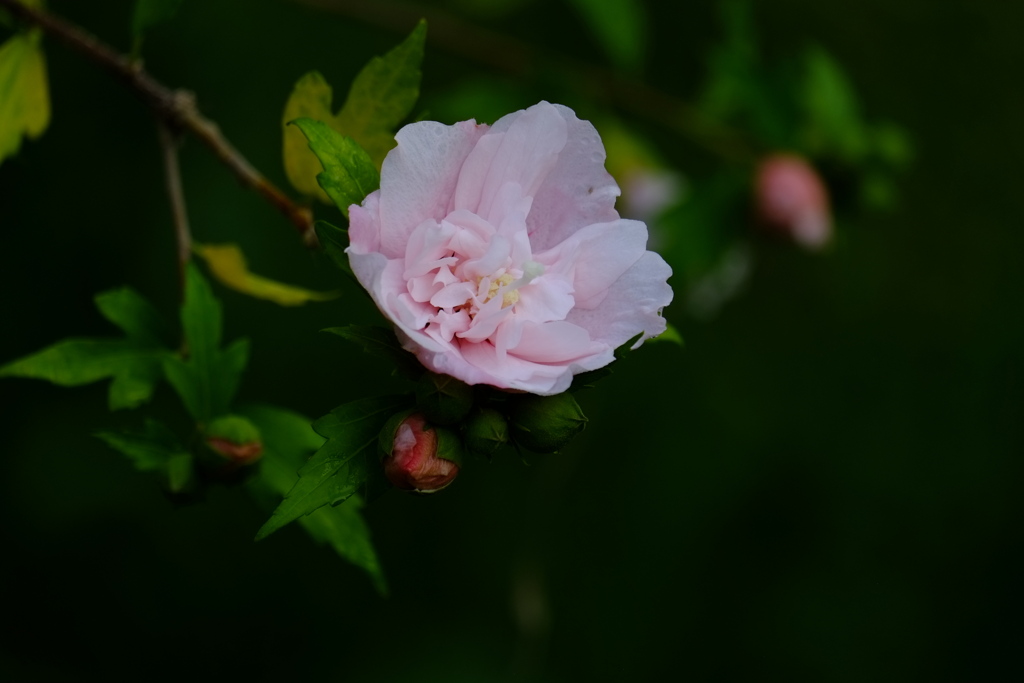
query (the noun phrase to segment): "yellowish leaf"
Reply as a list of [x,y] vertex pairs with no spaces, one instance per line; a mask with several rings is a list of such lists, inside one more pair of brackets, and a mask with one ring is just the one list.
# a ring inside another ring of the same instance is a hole
[[245,258],[238,246],[234,244],[210,245],[198,245],[194,247],[195,252],[205,260],[210,271],[221,283],[230,288],[251,296],[271,301],[283,306],[298,306],[310,301],[325,301],[333,299],[340,295],[338,291],[324,292],[317,292],[278,282],[255,274],[249,271]]
[[319,186],[316,177],[323,168],[316,156],[309,148],[306,137],[297,127],[288,125],[292,121],[301,118],[308,118],[332,124],[334,119],[331,109],[332,101],[332,88],[319,72],[313,71],[303,76],[296,84],[286,104],[282,117],[284,166],[289,182],[302,194],[315,197],[326,204],[330,204],[331,200]]
[[20,148],[22,137],[37,138],[43,133],[49,124],[51,114],[45,60],[40,44],[41,37],[37,31],[14,35],[0,47],[0,161],[17,153]]

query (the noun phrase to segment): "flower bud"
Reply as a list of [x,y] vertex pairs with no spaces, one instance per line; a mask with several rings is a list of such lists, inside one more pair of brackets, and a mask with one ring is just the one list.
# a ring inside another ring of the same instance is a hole
[[261,457],[263,450],[260,431],[249,420],[235,415],[226,415],[213,420],[204,428],[205,442],[208,448],[235,466],[242,466],[254,463]]
[[396,488],[424,493],[431,493],[447,487],[458,475],[461,456],[461,444],[457,435],[449,430],[429,426],[422,414],[414,413],[403,418],[396,425],[390,420],[381,435],[382,444],[389,438],[391,443],[385,450],[384,468],[386,477]]
[[755,176],[755,198],[757,217],[764,226],[774,231],[788,236],[803,246],[809,248],[819,248],[829,241],[832,231],[829,201],[827,191],[817,171],[804,159],[792,154],[776,153],[765,158],[759,163]]
[[483,408],[476,412],[467,422],[464,436],[466,449],[475,455],[489,458],[493,456],[497,449],[508,441],[508,422],[500,412],[489,408]]
[[577,434],[585,428],[587,420],[571,393],[566,392],[552,396],[524,395],[515,398],[512,402],[510,413],[510,423],[513,436],[516,442],[535,452],[544,453],[555,452],[566,444]]
[[445,426],[455,424],[464,418],[472,408],[474,399],[472,387],[451,376],[427,372],[422,375],[416,386],[416,401],[419,408],[431,423]]

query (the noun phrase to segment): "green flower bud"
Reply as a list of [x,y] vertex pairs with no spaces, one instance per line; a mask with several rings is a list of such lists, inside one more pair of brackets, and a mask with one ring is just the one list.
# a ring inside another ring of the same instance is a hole
[[464,437],[466,449],[475,455],[491,458],[500,446],[508,442],[508,423],[505,417],[498,411],[488,408],[483,408],[473,414],[467,423]]
[[571,394],[566,392],[551,396],[525,395],[517,396],[511,402],[509,414],[512,435],[516,442],[535,452],[542,453],[555,452],[566,444],[577,434],[585,428],[587,419]]
[[263,449],[260,430],[248,420],[242,417],[234,415],[227,415],[216,418],[208,423],[203,430],[206,444],[209,448],[220,456],[239,466],[251,464],[261,457]]
[[470,386],[451,376],[427,372],[422,375],[417,384],[415,393],[417,406],[431,423],[439,425],[452,425],[463,419],[470,411],[474,402],[473,390]]

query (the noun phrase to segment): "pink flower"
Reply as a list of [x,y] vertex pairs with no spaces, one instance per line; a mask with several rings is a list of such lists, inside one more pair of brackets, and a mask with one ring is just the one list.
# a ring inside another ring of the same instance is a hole
[[392,449],[384,462],[385,473],[389,481],[399,489],[429,493],[445,488],[454,480],[459,471],[459,465],[438,455],[438,432],[427,424],[422,414],[412,414],[400,424],[395,432]]
[[816,170],[801,157],[792,154],[776,153],[763,159],[758,166],[755,181],[756,207],[760,220],[769,228],[789,236],[801,245],[812,249],[821,247],[829,241],[832,231],[828,194]]
[[602,367],[612,361],[614,349],[641,332],[646,340],[666,329],[660,310],[671,301],[670,269],[660,256],[646,250],[647,228],[642,222],[621,219],[613,206],[620,189],[604,168],[605,152],[596,129],[564,106],[542,103],[505,116],[490,127],[467,121],[450,126],[421,121],[404,127],[395,135],[398,143],[383,162],[380,189],[350,208],[350,262],[357,277],[396,328],[403,344],[430,370],[476,384],[549,395],[567,390],[574,374]]

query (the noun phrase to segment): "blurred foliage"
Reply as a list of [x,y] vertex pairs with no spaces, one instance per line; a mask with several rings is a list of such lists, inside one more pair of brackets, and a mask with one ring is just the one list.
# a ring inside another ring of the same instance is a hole
[[[519,72],[496,75],[432,22],[422,87],[431,118],[491,120],[543,98],[568,103],[587,118],[613,117],[663,165],[686,173],[678,201],[649,223],[674,268],[679,300],[666,313],[687,336],[687,352],[654,343],[596,391],[575,394],[590,427],[558,455],[475,464],[466,482],[430,499],[389,494],[365,509],[380,559],[369,546],[367,529],[353,500],[298,519],[309,533],[376,577],[384,563],[394,597],[382,602],[355,569],[286,530],[257,545],[250,541],[266,514],[241,504],[248,492],[268,511],[294,486],[298,467],[324,442],[305,418],[373,391],[394,392],[388,361],[345,356],[319,328],[373,320],[373,305],[359,297],[288,310],[225,290],[225,337],[253,336],[252,360],[241,395],[298,411],[242,403],[229,408],[258,428],[264,443],[261,475],[238,487],[207,486],[201,506],[180,506],[197,479],[182,476],[182,450],[208,457],[174,396],[158,386],[149,401],[175,437],[107,415],[104,386],[65,391],[13,379],[2,382],[4,584],[13,588],[6,613],[17,625],[0,649],[0,675],[12,680],[176,679],[196,674],[256,680],[337,677],[363,681],[648,680],[678,675],[695,680],[882,681],[1017,680],[1023,556],[1020,540],[1024,391],[1024,330],[1019,321],[1021,210],[1016,195],[1020,94],[1012,87],[1024,58],[1017,35],[1022,9],[1011,3],[756,3],[756,16],[725,8],[735,26],[718,44],[717,3],[642,3],[648,17],[641,80],[684,100],[703,82],[698,113],[737,132],[748,157],[719,160],[677,121],[646,116],[577,68],[601,42],[570,3],[449,1],[414,6],[418,17],[442,6],[467,26],[477,20],[545,56]],[[7,321],[0,359],[16,358],[75,332],[96,340],[110,334],[90,304],[91,293],[129,282],[169,311],[177,296],[172,232],[150,120],[109,77],[48,41],[49,75],[62,115],[39,141],[0,165],[4,241],[0,313]],[[325,82],[345,83],[409,31],[416,19],[384,29],[292,2],[184,2],[175,21],[146,36],[147,69],[192,91],[255,165],[280,183],[279,104],[300,73],[321,68]],[[275,263],[274,276],[324,290],[338,286],[338,270],[300,250],[280,220],[204,152],[186,144],[181,156],[194,226],[202,243],[243,242],[254,263]],[[839,230],[832,250],[812,255],[754,236],[749,168],[759,154],[781,148],[800,152],[823,173],[832,196]],[[130,4],[51,2],[53,8],[115,42],[124,32]],[[88,433],[107,423],[131,454],[134,465],[162,471],[167,500]],[[318,224],[329,258],[343,262],[344,229]],[[709,74],[698,62],[713,41]]]

